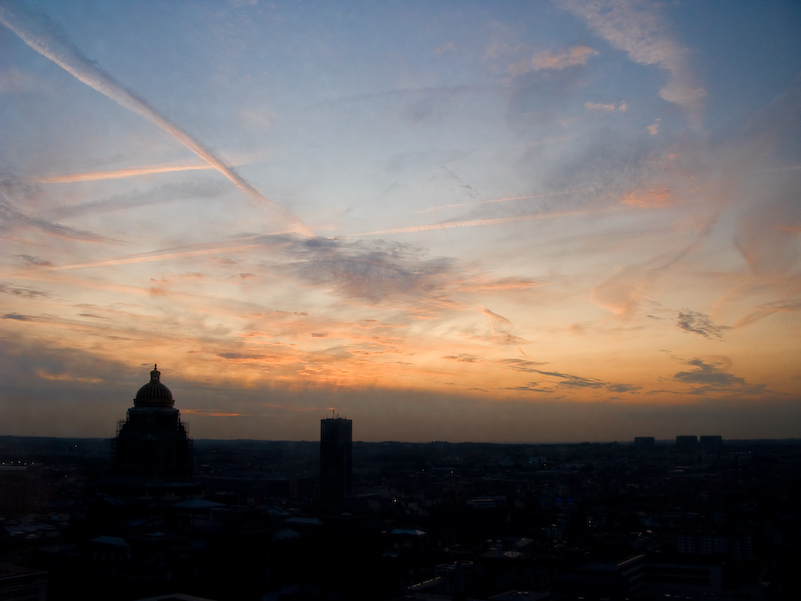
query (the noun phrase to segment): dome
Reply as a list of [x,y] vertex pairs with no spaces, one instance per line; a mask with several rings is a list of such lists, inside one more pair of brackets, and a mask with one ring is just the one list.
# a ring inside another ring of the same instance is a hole
[[134,400],[135,406],[161,406],[172,407],[174,403],[172,394],[168,387],[160,382],[160,373],[157,369],[157,365],[154,365],[154,370],[150,372],[151,378],[150,382],[141,387],[138,391]]

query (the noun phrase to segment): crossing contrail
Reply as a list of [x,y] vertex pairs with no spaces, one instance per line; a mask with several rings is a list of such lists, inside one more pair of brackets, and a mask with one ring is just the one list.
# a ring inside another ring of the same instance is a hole
[[446,222],[389,229],[345,235],[345,238],[391,234],[423,232],[448,228],[457,228],[498,225],[509,223],[578,216],[603,212],[609,212],[622,209],[615,205],[601,209],[580,210],[550,213],[541,213],[495,218],[460,221]]
[[592,188],[586,188],[584,189],[570,190],[532,195],[528,195],[508,197],[494,199],[490,199],[443,205],[421,209],[414,213],[420,213],[431,212],[446,209],[461,208],[471,206],[505,202],[517,200],[522,200],[542,198],[565,195],[572,193],[583,193],[592,191]]
[[207,163],[226,177],[243,192],[272,209],[279,216],[293,224],[293,231],[311,236],[312,232],[300,219],[283,207],[275,203],[254,187],[201,143],[157,111],[135,93],[125,87],[83,55],[73,44],[54,34],[45,16],[28,14],[18,6],[4,1],[0,6],[0,22],[18,36],[31,48],[56,64],[82,82],[124,107],[144,117],[165,131]]
[[206,162],[199,164],[177,164],[155,165],[108,171],[99,171],[74,174],[68,174],[35,178],[28,180],[37,183],[73,183],[87,181],[97,181],[109,179],[116,179],[132,177],[140,175],[144,175],[193,170],[204,170],[213,169],[214,167]]
[[243,252],[266,246],[264,242],[252,242],[261,237],[255,236],[251,236],[237,240],[232,240],[230,244],[209,243],[174,249],[167,249],[146,253],[118,257],[83,263],[43,266],[30,270],[14,273],[0,274],[0,277],[25,279],[30,275],[35,279],[45,272],[54,272],[101,267],[152,262],[214,254]]

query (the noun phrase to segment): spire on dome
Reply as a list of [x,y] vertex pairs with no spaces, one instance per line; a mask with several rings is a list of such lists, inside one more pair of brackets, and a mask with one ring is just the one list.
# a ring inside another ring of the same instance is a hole
[[150,381],[139,389],[134,400],[136,407],[173,407],[174,401],[171,392],[168,387],[160,382],[160,377],[161,373],[158,369],[155,363],[154,368],[150,373]]

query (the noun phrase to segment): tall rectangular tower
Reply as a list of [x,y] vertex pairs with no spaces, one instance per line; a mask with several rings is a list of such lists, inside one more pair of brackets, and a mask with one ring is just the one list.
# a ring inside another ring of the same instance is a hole
[[323,504],[335,507],[341,507],[352,491],[352,420],[338,417],[321,419],[320,458],[320,497]]
[[698,449],[698,437],[694,435],[680,435],[676,437],[676,450],[680,453],[695,453]]

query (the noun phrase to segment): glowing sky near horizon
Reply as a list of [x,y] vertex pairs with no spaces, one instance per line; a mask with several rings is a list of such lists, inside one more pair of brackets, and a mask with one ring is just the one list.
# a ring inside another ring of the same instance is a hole
[[436,2],[87,2],[0,2],[0,434],[113,437],[115,427],[156,362],[195,438],[316,439],[329,406],[353,419],[357,440],[592,441],[711,433],[739,439],[801,435],[801,6],[791,2]]

